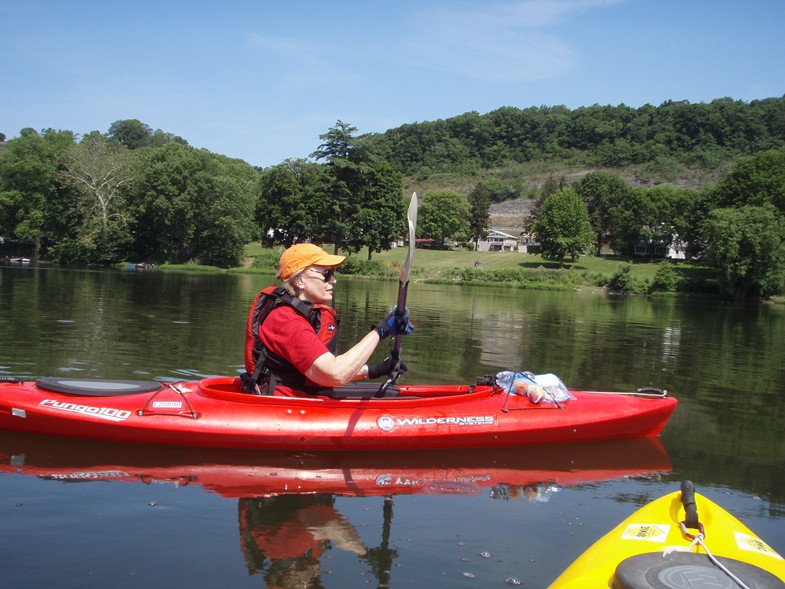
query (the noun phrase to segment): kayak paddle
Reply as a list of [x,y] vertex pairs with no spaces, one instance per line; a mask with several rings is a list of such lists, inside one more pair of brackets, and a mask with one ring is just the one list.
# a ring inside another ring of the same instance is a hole
[[[396,315],[399,320],[403,318],[405,313],[411,267],[412,266],[415,246],[418,203],[417,193],[413,192],[407,212],[407,217],[409,233],[409,249],[400,273],[398,294],[396,310]],[[387,380],[382,384],[376,396],[383,397],[386,391],[397,379],[400,375],[400,352],[402,335],[395,335],[392,344],[391,356],[395,361],[395,367],[389,375]]]

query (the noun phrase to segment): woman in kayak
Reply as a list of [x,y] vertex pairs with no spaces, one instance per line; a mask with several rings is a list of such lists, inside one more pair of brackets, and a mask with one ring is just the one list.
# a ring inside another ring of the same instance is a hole
[[260,292],[250,310],[246,330],[244,389],[250,393],[298,396],[304,394],[330,394],[332,388],[354,381],[386,375],[394,370],[405,371],[406,365],[389,357],[372,367],[367,364],[379,343],[388,336],[405,335],[413,330],[406,311],[401,318],[393,311],[373,326],[369,333],[345,353],[337,354],[337,320],[334,309],[327,304],[333,299],[334,272],[345,260],[345,256],[331,255],[316,245],[304,243],[291,246],[280,256],[278,277],[282,282],[281,288],[269,287]]

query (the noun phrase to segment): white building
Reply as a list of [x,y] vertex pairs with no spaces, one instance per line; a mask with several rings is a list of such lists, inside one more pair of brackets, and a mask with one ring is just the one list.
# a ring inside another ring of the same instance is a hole
[[635,255],[649,257],[658,258],[677,259],[681,260],[686,259],[686,253],[687,245],[678,235],[674,235],[672,239],[669,243],[663,240],[657,241],[648,241],[641,239],[635,248]]
[[477,245],[477,251],[518,251],[519,239],[506,233],[496,230],[490,230],[485,240],[480,240]]

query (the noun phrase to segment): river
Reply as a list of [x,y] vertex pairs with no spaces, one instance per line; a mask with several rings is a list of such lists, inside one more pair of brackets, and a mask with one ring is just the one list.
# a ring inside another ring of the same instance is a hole
[[[410,316],[417,329],[403,341],[402,356],[409,367],[401,382],[463,383],[510,368],[557,374],[572,389],[625,391],[648,385],[667,389],[681,404],[657,441],[550,448],[343,456],[292,455],[113,446],[0,433],[0,502],[3,585],[17,587],[403,587],[506,587],[519,582],[526,587],[544,587],[597,538],[645,502],[676,489],[683,478],[737,516],[779,552],[785,555],[785,306],[730,304],[702,299],[616,297],[587,292],[549,292],[500,287],[464,287],[415,282],[409,288]],[[241,372],[245,320],[251,300],[273,276],[242,274],[177,274],[149,271],[67,269],[31,266],[0,266],[0,376],[186,380]],[[395,303],[398,283],[337,276],[335,303],[341,315],[341,346],[345,350]]]

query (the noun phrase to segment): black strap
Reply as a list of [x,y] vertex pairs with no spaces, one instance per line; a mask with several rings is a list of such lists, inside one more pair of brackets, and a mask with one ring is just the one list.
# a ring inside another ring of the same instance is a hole
[[287,360],[271,352],[264,344],[259,336],[259,328],[272,310],[279,304],[286,304],[309,321],[318,334],[321,324],[321,313],[314,313],[313,303],[292,296],[281,287],[277,287],[270,292],[259,296],[253,314],[251,327],[254,338],[252,357],[255,363],[254,370],[243,382],[243,390],[252,394],[263,395],[273,395],[276,387],[281,384],[299,389],[305,389],[305,377],[298,372]]

